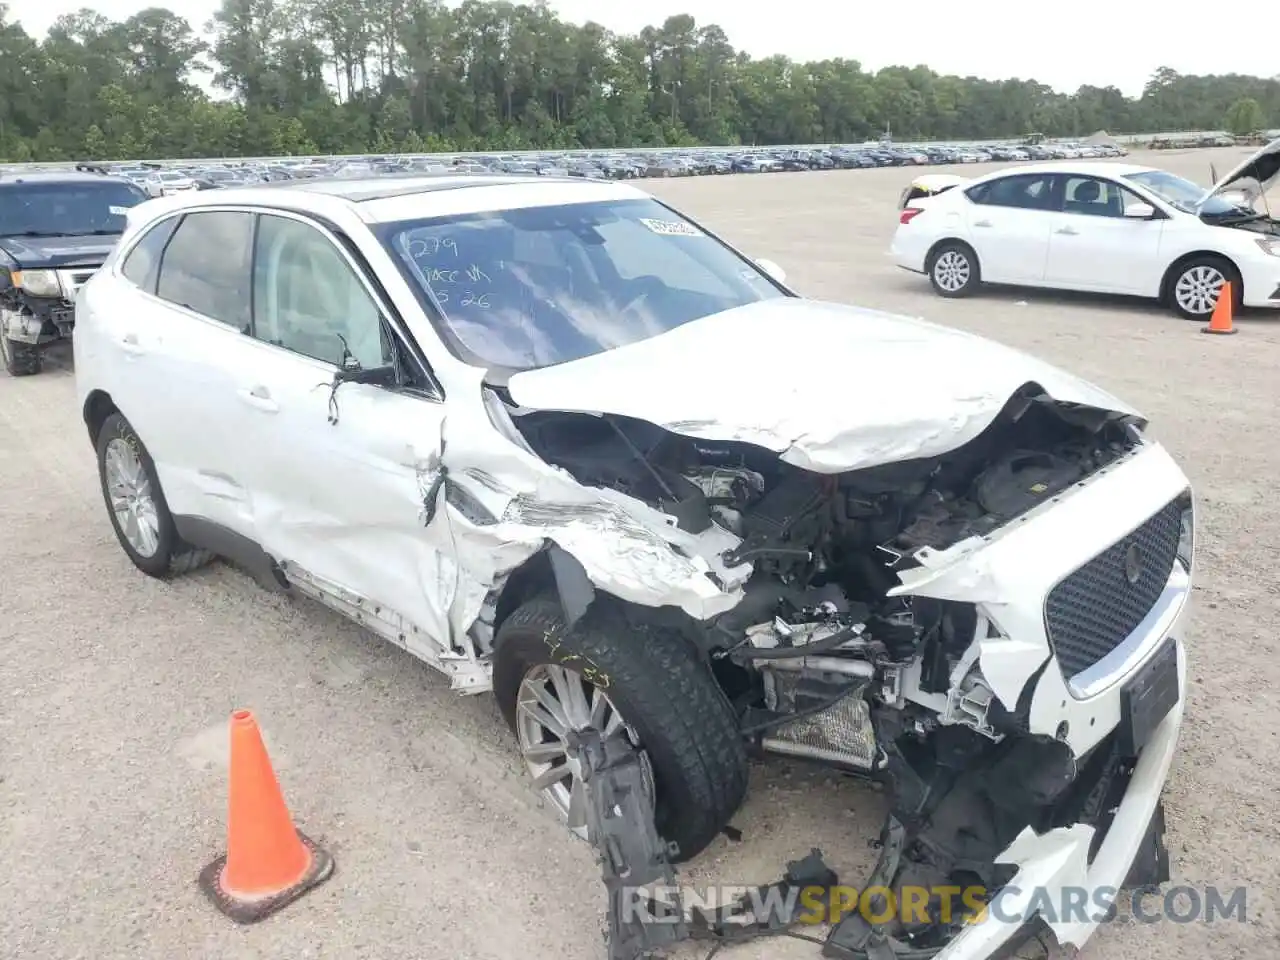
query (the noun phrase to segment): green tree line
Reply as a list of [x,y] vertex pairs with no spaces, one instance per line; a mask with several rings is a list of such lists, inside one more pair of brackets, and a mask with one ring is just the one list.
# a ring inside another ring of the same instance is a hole
[[210,25],[194,25],[171,10],[156,6],[117,23],[88,9],[59,18],[43,40],[30,36],[0,2],[0,158],[9,161],[191,157],[677,145],[857,142],[890,129],[895,139],[986,139],[1040,132],[1051,136],[1212,129],[1280,123],[1280,78],[1181,75],[1166,67],[1156,71],[1140,98],[1128,98],[1114,87],[1085,86],[1069,95],[1035,82],[938,75],[924,66],[864,70],[854,59],[799,63],[780,56],[757,59],[733,48],[722,28],[682,14],[632,36],[614,33],[595,23],[567,24],[542,2],[523,4],[469,0],[451,7],[438,0],[225,0]]

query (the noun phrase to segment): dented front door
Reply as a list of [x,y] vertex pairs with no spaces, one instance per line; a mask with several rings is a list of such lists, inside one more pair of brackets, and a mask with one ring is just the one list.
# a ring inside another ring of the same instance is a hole
[[247,405],[251,427],[242,441],[242,473],[249,483],[256,538],[277,561],[345,594],[344,601],[364,606],[374,618],[402,617],[436,643],[447,645],[450,638],[447,613],[457,586],[445,511],[436,509],[438,470],[444,412],[443,403],[418,394],[351,382],[332,389],[334,366],[264,344],[253,344],[259,361],[241,366],[241,400]]

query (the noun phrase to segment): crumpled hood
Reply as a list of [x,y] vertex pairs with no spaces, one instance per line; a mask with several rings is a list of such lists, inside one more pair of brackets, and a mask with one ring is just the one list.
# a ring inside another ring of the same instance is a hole
[[1250,203],[1269,190],[1280,180],[1280,138],[1277,138],[1235,167],[1224,176],[1218,179],[1206,195],[1206,199],[1234,189],[1242,191]]
[[798,298],[783,298],[747,305],[683,325],[662,335],[582,359],[513,375],[507,385],[514,402],[525,408],[611,414],[645,420],[677,433],[706,440],[746,442],[774,451],[785,461],[816,472],[833,473],[950,452],[971,440],[990,424],[1014,393],[1029,382],[1037,384],[1054,399],[1134,416],[1141,415],[1105,391],[1023,353],[988,340],[918,320],[865,309]]
[[54,268],[69,266],[97,267],[103,263],[117,241],[119,236],[22,237],[0,237],[0,248],[20,266],[27,269]]

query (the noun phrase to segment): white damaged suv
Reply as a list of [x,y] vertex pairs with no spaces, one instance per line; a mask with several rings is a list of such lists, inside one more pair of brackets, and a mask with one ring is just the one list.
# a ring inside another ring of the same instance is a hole
[[223,556],[272,586],[319,600],[444,672],[461,693],[495,693],[537,788],[580,835],[586,823],[576,732],[626,730],[643,753],[661,832],[687,860],[712,842],[743,802],[751,752],[801,757],[893,786],[883,878],[891,886],[979,883],[1027,908],[1025,919],[963,924],[941,902],[876,932],[891,954],[850,946],[848,956],[988,957],[1046,921],[1063,943],[1083,944],[1097,919],[1034,915],[1033,896],[1165,878],[1161,797],[1182,719],[1186,680],[1181,625],[1191,590],[1193,515],[1189,482],[1135,411],[1098,388],[1006,347],[923,322],[797,297],[774,264],[749,259],[680,214],[628,185],[548,178],[432,176],[276,185],[165,197],[133,208],[123,241],[78,297],[74,345],[79,402],[98,461],[107,511],[125,553],[143,573],[169,577]]

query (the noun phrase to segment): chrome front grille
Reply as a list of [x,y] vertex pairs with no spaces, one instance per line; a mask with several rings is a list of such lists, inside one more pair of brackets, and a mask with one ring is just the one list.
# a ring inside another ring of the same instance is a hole
[[1131,635],[1159,599],[1173,569],[1179,541],[1183,501],[1179,497],[1165,506],[1139,527],[1066,577],[1048,594],[1044,609],[1047,637],[1065,676],[1069,679],[1099,662]]
[[73,269],[66,269],[58,271],[59,278],[63,294],[68,301],[74,303],[79,290],[96,271],[96,268],[77,268]]

